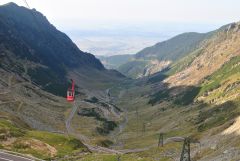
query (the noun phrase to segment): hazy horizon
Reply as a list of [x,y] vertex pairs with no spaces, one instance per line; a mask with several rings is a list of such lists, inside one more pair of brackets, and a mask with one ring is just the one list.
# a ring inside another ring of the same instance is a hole
[[[177,0],[171,0],[167,1],[161,0],[126,0],[118,1],[104,0],[100,1],[96,0],[90,0],[86,1],[82,0],[77,1],[69,0],[65,0],[59,1],[55,0],[49,1],[45,0],[37,1],[28,0],[27,2],[31,8],[35,8],[46,16],[52,24],[62,31],[68,34],[81,50],[97,55],[107,55],[130,54],[134,54],[144,48],[153,45],[158,42],[165,40],[184,32],[206,32],[214,30],[226,24],[240,20],[240,11],[238,8],[240,2],[236,0],[214,0],[210,1],[204,0],[197,2],[193,0],[185,0],[180,2]],[[15,0],[11,1],[7,0],[1,0],[0,4],[4,4],[9,2],[13,2],[26,7],[26,4],[21,0]]]
[[151,46],[159,42],[164,41],[173,37],[180,34],[187,32],[193,32],[204,33],[212,31],[226,24],[205,25],[207,24],[174,24],[170,23],[168,24],[150,24],[147,26],[136,25],[136,26],[133,25],[129,27],[120,27],[116,26],[109,29],[101,28],[103,29],[95,29],[97,30],[92,29],[86,30],[82,29],[76,30],[70,30],[66,31],[71,38],[75,41],[81,50],[89,52],[95,55],[108,55],[106,56],[114,55],[135,54],[144,48]]

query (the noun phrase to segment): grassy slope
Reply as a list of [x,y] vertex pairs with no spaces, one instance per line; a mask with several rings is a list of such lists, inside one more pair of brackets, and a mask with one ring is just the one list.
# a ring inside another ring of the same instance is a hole
[[116,55],[112,56],[97,56],[104,66],[108,69],[116,69],[123,64],[127,63],[129,61],[133,58],[133,55]]
[[165,74],[169,76],[177,73],[183,70],[188,67],[199,54],[201,54],[201,49],[198,49],[194,51],[193,52],[177,61],[170,66],[168,71],[165,72]]
[[[170,158],[179,158],[181,151],[182,143],[172,143],[168,144],[162,148],[156,148],[157,146],[159,134],[161,132],[165,133],[164,138],[176,136],[191,136],[204,142],[209,139],[216,140],[214,137],[219,137],[220,133],[229,126],[232,122],[240,113],[240,106],[239,97],[236,98],[219,105],[211,104],[195,104],[183,105],[174,103],[173,100],[165,100],[161,103],[150,106],[148,103],[149,99],[148,94],[154,91],[153,90],[152,84],[159,82],[156,80],[162,80],[162,77],[155,77],[143,85],[139,82],[135,83],[128,82],[122,84],[118,87],[111,89],[111,94],[120,98],[116,103],[120,107],[128,111],[128,123],[125,129],[118,137],[121,143],[125,146],[120,148],[131,148],[129,149],[151,147],[147,151],[136,153],[133,155],[126,155],[122,156],[122,160],[132,160],[136,159],[149,161],[158,159],[159,160],[173,160]],[[208,87],[208,83],[220,83],[221,88],[225,87],[224,82],[229,85],[239,81],[239,65],[238,67],[239,58],[234,58],[208,78],[206,82],[202,84],[200,93],[204,91],[209,91],[204,86]],[[193,151],[198,150],[200,151],[193,157],[196,159],[200,159],[209,156],[219,156],[218,152],[209,148],[209,145],[205,145],[199,150],[196,145],[193,145]],[[96,154],[85,156],[83,160],[117,160],[117,155]],[[239,137],[231,137],[233,141],[229,142],[228,136],[223,139],[217,139],[217,145],[222,146],[221,150],[228,149],[228,144],[224,144],[224,142],[228,142],[231,147],[238,147],[239,143],[235,140]],[[193,57],[189,58],[186,58],[187,66]],[[227,90],[237,93],[237,88],[233,88],[232,90]],[[123,88],[124,90],[120,92]]]
[[136,78],[140,76],[142,73],[143,75],[144,69],[148,63],[148,61],[146,60],[134,60],[129,62],[128,62],[122,65],[118,68],[119,71],[127,76],[132,78]]
[[[117,103],[119,106],[128,110],[128,123],[123,133],[118,136],[123,143],[125,148],[140,148],[158,144],[157,143],[159,134],[161,132],[165,133],[165,137],[178,136],[191,136],[205,142],[205,140],[216,137],[221,137],[221,132],[231,125],[232,121],[240,114],[239,83],[240,76],[239,73],[240,69],[239,67],[240,57],[238,56],[225,63],[222,67],[207,78],[200,87],[198,91],[195,95],[197,99],[201,98],[209,104],[200,103],[185,105],[177,104],[171,99],[162,100],[161,102],[152,106],[148,105],[149,97],[149,93],[152,93],[155,87],[150,87],[157,83],[156,79],[162,80],[162,77],[153,77],[151,81],[147,81],[148,84],[138,86],[134,85],[126,87],[127,89]],[[238,142],[228,140],[230,136],[226,136],[224,139],[215,141],[223,147],[222,150],[229,148],[228,146],[239,147]],[[203,158],[205,154],[211,156],[218,156],[217,152],[213,150],[209,150],[209,146],[205,145],[195,157],[199,159]],[[186,66],[199,54],[195,53],[177,62],[184,66]],[[181,145],[175,143],[171,145],[175,148],[174,154],[180,154]],[[139,154],[140,155],[144,154],[147,157],[154,157],[153,153],[154,148]],[[170,70],[169,74],[173,74],[179,71],[176,70]],[[231,139],[236,140],[239,136],[235,136]],[[223,142],[228,142],[229,144],[224,144]],[[216,101],[208,101],[214,99]],[[162,154],[157,157],[162,157]]]
[[222,68],[221,68],[205,79],[205,80],[201,86],[201,89],[198,95],[199,96],[197,100],[202,102],[214,104],[219,104],[239,98],[240,88],[240,63],[239,65],[240,60],[240,56],[239,56],[232,58],[229,62],[225,63]]
[[[164,146],[162,153],[153,153],[159,150],[157,146],[159,134],[161,132],[165,134],[164,137],[165,139],[170,137],[179,136],[183,137],[187,136],[191,136],[204,142],[204,141],[219,133],[228,127],[234,118],[235,119],[240,113],[240,103],[238,99],[226,103],[221,105],[200,104],[184,106],[180,105],[176,105],[173,103],[164,101],[163,103],[152,106],[147,105],[148,99],[147,97],[142,97],[139,90],[133,89],[137,94],[130,92],[126,93],[119,103],[119,105],[128,109],[128,123],[124,131],[118,137],[120,141],[124,144],[124,148],[136,148],[153,147],[146,151],[138,154],[140,156],[144,155],[145,160],[150,160],[153,158],[164,158],[163,156],[169,155],[168,160],[172,157],[179,158],[181,151],[182,143],[174,143]],[[204,156],[204,152],[210,146],[206,145],[202,147],[201,152],[198,157]],[[212,154],[216,154],[215,151],[208,151]],[[127,99],[135,97],[138,96],[134,99]],[[222,147],[227,148],[224,144]],[[210,136],[207,135],[209,132]]]
[[200,90],[200,95],[205,93],[206,92],[212,91],[222,86],[227,83],[231,80],[234,80],[239,83],[240,77],[239,78],[240,70],[240,56],[239,56],[232,58],[230,61],[225,64],[224,65],[224,66],[207,78],[204,83],[203,83],[201,87],[202,87],[201,92]]
[[161,60],[174,60],[172,61],[178,60],[178,59],[183,57],[189,53],[190,53],[196,49],[204,39],[205,39],[211,35],[211,33],[202,34],[198,33],[184,33],[179,35],[178,35],[166,41],[161,42],[156,44],[155,45],[144,49],[136,54],[136,58],[143,58],[148,59],[152,57]]
[[[240,83],[240,66],[239,64],[240,60],[240,56],[236,56],[229,61],[225,63],[222,67],[211,75],[206,78],[202,84],[198,87],[194,87],[190,90],[186,92],[184,96],[177,102],[187,102],[191,103],[196,97],[203,96],[198,99],[209,103],[217,102],[217,100],[222,103],[228,100],[231,100],[237,97],[240,89],[239,85]],[[149,80],[150,83],[156,83],[171,75],[173,75],[189,66],[193,60],[202,50],[199,50],[195,52],[182,59],[170,67],[170,69],[165,72],[162,72],[153,76]],[[167,89],[169,90],[160,91],[152,95],[152,99],[150,99],[149,103],[153,104],[161,100],[166,99],[170,97],[170,93],[172,89]],[[188,99],[190,101],[185,101]],[[159,81],[158,80],[159,77]]]
[[[77,139],[60,134],[46,132],[33,130],[31,129],[18,119],[17,123],[15,118],[11,116],[9,114],[8,117],[0,119],[0,137],[1,135],[0,142],[1,148],[22,153],[25,154],[29,154],[42,159],[56,158],[71,154],[74,152],[87,150],[85,146]],[[57,151],[55,153],[50,153],[51,149],[47,146],[50,146]]]
[[[195,55],[194,53],[192,54],[196,48],[200,46],[201,42],[210,36],[211,36],[212,33],[201,34],[197,33],[184,33],[170,39],[166,41],[162,42],[150,47],[148,47],[139,52],[135,55],[135,59],[124,64],[119,67],[119,71],[126,75],[130,77],[135,78],[143,73],[147,65],[150,65],[150,60],[170,60],[173,62],[175,62],[185,57],[190,54]],[[173,70],[177,70],[175,65],[178,65],[183,66],[179,64],[173,64],[172,64],[174,68]],[[190,61],[185,59],[184,61],[187,63]],[[187,58],[191,60],[191,57]]]

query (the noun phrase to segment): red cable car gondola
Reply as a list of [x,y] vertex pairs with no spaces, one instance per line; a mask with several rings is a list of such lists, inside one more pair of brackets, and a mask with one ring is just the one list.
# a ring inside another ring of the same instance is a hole
[[71,102],[74,101],[75,95],[74,82],[71,78],[72,86],[71,84],[71,88],[68,88],[67,93],[67,101]]

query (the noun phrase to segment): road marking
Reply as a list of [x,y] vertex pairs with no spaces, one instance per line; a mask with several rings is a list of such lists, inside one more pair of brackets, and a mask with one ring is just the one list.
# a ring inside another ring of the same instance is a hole
[[0,153],[4,154],[9,155],[20,158],[32,161],[34,161],[34,160],[20,156],[11,154],[10,153],[0,152]]
[[8,161],[14,161],[12,160],[0,157],[0,159]]

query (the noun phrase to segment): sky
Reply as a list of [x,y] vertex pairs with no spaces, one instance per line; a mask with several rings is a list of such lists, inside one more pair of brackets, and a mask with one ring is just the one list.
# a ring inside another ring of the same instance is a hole
[[[105,55],[113,55],[120,52],[117,46],[125,46],[127,48],[135,48],[137,49],[130,52],[133,53],[148,45],[152,45],[157,42],[167,39],[179,33],[192,31],[199,32],[205,32],[213,30],[223,25],[233,22],[240,21],[240,0],[26,0],[31,8],[35,8],[46,16],[52,24],[62,31],[67,33],[77,44],[81,48],[88,51],[94,52],[94,54],[98,54],[98,50],[104,47],[104,42],[114,44],[113,46],[109,45],[106,48],[106,52],[109,47],[109,52]],[[11,0],[21,6],[26,6],[23,0]],[[0,4],[11,2],[9,0],[0,0]],[[103,53],[99,52],[99,55],[104,55],[105,49]],[[135,42],[132,41],[139,41],[139,44]],[[127,54],[127,52],[122,54]]]

